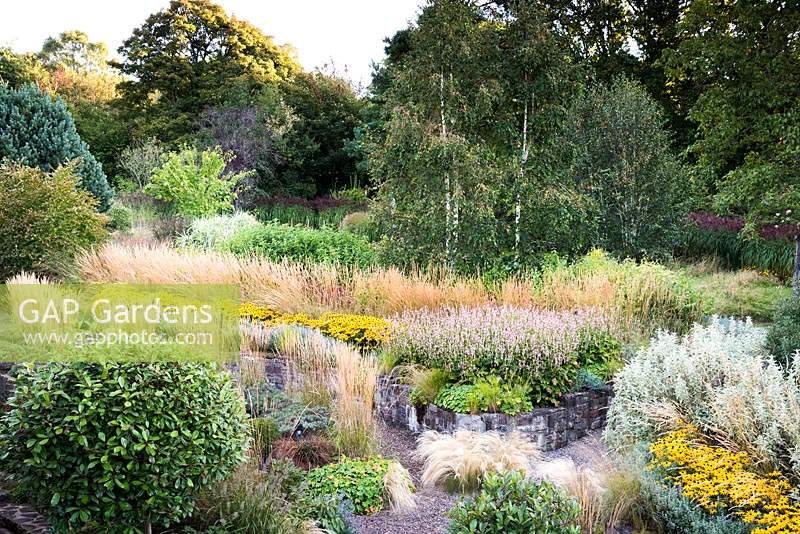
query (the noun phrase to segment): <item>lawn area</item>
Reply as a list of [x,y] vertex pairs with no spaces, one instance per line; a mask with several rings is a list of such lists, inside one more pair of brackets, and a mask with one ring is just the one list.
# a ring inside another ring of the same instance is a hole
[[772,322],[778,303],[790,297],[791,289],[788,284],[771,275],[753,270],[730,271],[718,268],[709,262],[690,264],[674,264],[673,268],[687,277],[691,287],[701,295],[704,303],[704,313],[709,314],[743,317],[750,317],[755,321],[761,323]]

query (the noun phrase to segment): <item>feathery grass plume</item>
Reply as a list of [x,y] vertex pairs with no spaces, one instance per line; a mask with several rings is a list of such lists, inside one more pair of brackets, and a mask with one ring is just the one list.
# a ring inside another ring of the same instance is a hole
[[377,384],[378,362],[372,356],[362,356],[358,351],[343,343],[336,342],[332,346],[335,361],[336,371],[332,378],[332,387],[334,399],[332,414],[333,425],[331,431],[332,441],[340,453],[353,457],[369,456],[373,451],[375,443],[376,423],[373,412],[374,396]]
[[5,283],[9,285],[38,285],[49,284],[50,282],[48,278],[36,274],[23,271],[16,275],[6,280]]
[[417,505],[413,495],[415,489],[409,473],[399,462],[395,461],[389,463],[384,479],[385,492],[392,510],[396,512],[407,512],[416,509]]
[[531,460],[538,456],[538,448],[520,433],[516,432],[503,436],[494,431],[480,433],[466,430],[458,430],[452,435],[429,431],[425,432],[418,438],[415,456],[424,461],[421,479],[423,486],[443,485],[449,489],[464,491],[468,491],[478,488],[485,473],[513,470],[522,470],[528,473],[531,468]]
[[580,522],[583,533],[590,534],[601,534],[605,532],[615,532],[618,527],[625,524],[643,526],[645,522],[646,504],[642,502],[640,478],[643,472],[643,465],[639,465],[627,458],[619,458],[611,459],[598,448],[593,447],[583,452],[587,462],[579,466],[571,458],[561,458],[537,463],[533,470],[533,476],[549,480],[575,498],[581,509]]

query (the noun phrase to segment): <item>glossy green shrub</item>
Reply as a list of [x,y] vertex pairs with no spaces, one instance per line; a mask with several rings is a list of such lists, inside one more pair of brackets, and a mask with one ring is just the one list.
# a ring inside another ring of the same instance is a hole
[[385,489],[384,480],[389,464],[388,460],[377,458],[362,460],[351,459],[343,457],[340,461],[314,469],[309,472],[307,480],[308,488],[312,495],[341,495],[352,503],[355,513],[361,515],[370,515],[376,513],[384,507],[384,493]]
[[56,273],[69,264],[82,248],[89,247],[105,239],[108,234],[106,230],[107,217],[96,212],[97,202],[91,194],[78,188],[72,166],[60,168],[51,173],[17,164],[0,164],[0,283],[22,271],[33,271],[46,274]]
[[553,534],[582,534],[578,521],[581,511],[577,502],[560,491],[550,482],[527,479],[522,471],[501,473],[487,473],[483,481],[480,493],[472,499],[460,501],[449,513],[450,520],[449,531],[454,534],[528,534],[532,533]]
[[266,224],[262,227],[252,228],[237,233],[226,243],[226,249],[234,254],[263,256],[278,261],[285,259],[301,262],[326,262],[365,267],[371,265],[375,259],[373,249],[367,240],[352,234],[326,228],[318,229],[278,224]]
[[766,339],[766,345],[767,349],[781,365],[792,364],[796,351],[800,351],[800,298],[790,298],[781,303],[775,315],[773,324],[769,328]]
[[204,487],[225,477],[242,461],[248,440],[245,407],[228,372],[220,372],[214,363],[152,363],[51,363],[35,366],[31,363],[17,370],[15,395],[9,402],[10,410],[1,417],[0,449],[3,469],[11,475],[26,498],[49,507],[54,525],[60,529],[93,530],[113,524],[117,532],[143,528],[147,519],[156,525],[167,525],[188,517],[194,509],[195,495]]

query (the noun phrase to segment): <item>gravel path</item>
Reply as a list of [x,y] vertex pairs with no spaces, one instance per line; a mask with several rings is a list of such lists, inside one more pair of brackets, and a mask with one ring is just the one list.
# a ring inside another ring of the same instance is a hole
[[[372,516],[352,516],[352,524],[358,534],[446,534],[448,522],[446,513],[460,497],[435,488],[422,488],[419,479],[423,464],[413,457],[416,436],[408,430],[382,425],[380,432],[380,440],[381,452],[384,457],[395,459],[408,469],[417,487],[415,497],[418,505],[416,510],[402,514],[396,513],[386,510]],[[561,458],[570,458],[578,465],[590,463],[602,449],[599,433],[592,433],[586,437],[561,449],[541,454],[543,462]]]

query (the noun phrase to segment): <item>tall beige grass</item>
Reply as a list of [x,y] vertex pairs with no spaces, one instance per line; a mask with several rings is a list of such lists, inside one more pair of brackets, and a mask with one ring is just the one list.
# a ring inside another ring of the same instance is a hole
[[377,428],[373,408],[378,372],[378,361],[371,356],[364,356],[356,349],[344,343],[329,339],[314,329],[280,328],[276,347],[278,354],[286,358],[286,389],[289,394],[309,404],[330,406],[332,419],[331,440],[339,452],[353,457],[366,456],[374,452]]
[[562,458],[536,463],[531,474],[538,478],[544,478],[559,486],[579,503],[581,510],[579,520],[582,532],[586,534],[602,534],[612,532],[625,525],[641,526],[644,522],[645,509],[641,496],[640,470],[630,461],[622,458],[612,459],[598,449],[588,450],[583,453],[585,464],[577,465],[571,458]]
[[425,486],[443,485],[449,489],[468,491],[478,487],[486,473],[514,470],[522,470],[528,473],[531,469],[531,461],[538,456],[538,448],[520,433],[514,432],[504,436],[494,431],[484,432],[476,432],[465,430],[458,430],[452,435],[429,431],[424,433],[418,438],[415,456],[424,461],[421,483]]
[[487,302],[492,297],[477,278],[459,278],[441,270],[417,271],[405,275],[396,269],[373,268],[364,270],[326,264],[302,264],[285,261],[276,262],[256,257],[241,257],[219,253],[180,252],[168,246],[126,246],[118,244],[109,244],[84,254],[77,259],[80,274],[89,282],[108,283],[149,283],[240,284],[243,299],[291,313],[308,313],[313,315],[328,311],[333,311],[387,315],[409,308],[434,308],[446,305],[469,306]]
[[443,269],[432,268],[404,273],[395,268],[360,269],[326,264],[308,264],[272,261],[257,257],[238,257],[224,253],[179,251],[167,246],[131,246],[108,244],[80,256],[77,261],[80,274],[89,282],[170,283],[227,283],[240,285],[243,299],[289,313],[304,313],[315,315],[331,311],[388,316],[407,309],[472,306],[488,303],[567,310],[595,307],[617,317],[626,331],[637,331],[647,335],[658,327],[681,330],[700,317],[701,307],[681,283],[678,275],[658,265],[616,261],[596,251],[574,265],[563,265],[547,269],[541,273],[524,273],[510,278],[490,289],[477,277],[457,276]]
[[362,355],[356,350],[342,343],[335,343],[333,347],[336,365],[336,372],[332,382],[334,392],[332,441],[339,451],[352,456],[368,456],[375,451],[376,422],[373,412],[373,405],[378,373],[378,364],[374,358]]

